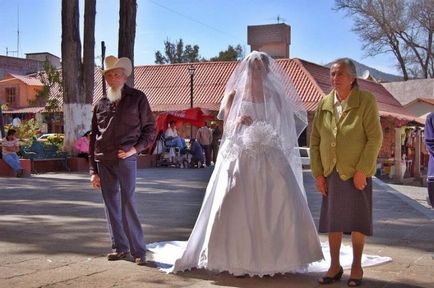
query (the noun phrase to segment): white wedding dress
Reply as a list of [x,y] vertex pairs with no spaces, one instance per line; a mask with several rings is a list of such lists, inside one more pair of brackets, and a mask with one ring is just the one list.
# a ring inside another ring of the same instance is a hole
[[[289,272],[304,271],[308,264],[323,258],[319,239],[304,194],[303,187],[299,187],[294,174],[283,152],[277,145],[277,133],[272,133],[270,126],[258,119],[254,119],[253,124],[240,132],[242,136],[236,141],[226,140],[221,148],[214,171],[210,179],[199,215],[186,247],[179,247],[180,250],[185,249],[180,257],[169,270],[173,272],[196,268],[204,268],[216,271],[226,271],[235,275],[270,275]],[[255,105],[263,105],[248,102],[243,108],[246,115],[258,115]],[[164,253],[164,249],[155,249],[152,245],[148,248],[158,254]],[[168,254],[177,254],[169,249]],[[249,113],[252,108],[256,113]]]

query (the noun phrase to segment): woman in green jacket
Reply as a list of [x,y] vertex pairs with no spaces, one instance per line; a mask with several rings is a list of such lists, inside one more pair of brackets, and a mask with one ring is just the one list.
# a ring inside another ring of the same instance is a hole
[[353,259],[350,278],[347,283],[350,287],[360,286],[363,275],[361,264],[365,236],[372,236],[372,183],[371,176],[375,174],[376,160],[382,141],[382,131],[375,97],[368,92],[359,90],[354,63],[347,58],[337,60],[331,65],[330,76],[333,89],[319,104],[314,118],[310,142],[311,166],[317,189],[323,196],[320,219],[319,232],[328,233],[330,249],[331,262],[328,272],[317,281],[321,284],[329,284],[341,279],[343,272],[339,259],[339,254],[343,233],[351,234],[353,250]]

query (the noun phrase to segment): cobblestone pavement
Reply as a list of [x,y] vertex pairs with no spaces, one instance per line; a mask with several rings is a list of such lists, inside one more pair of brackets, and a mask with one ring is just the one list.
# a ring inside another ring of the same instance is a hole
[[[137,266],[128,259],[124,261],[108,262],[105,257],[110,248],[103,206],[100,193],[90,188],[88,175],[84,174],[47,173],[27,178],[0,178],[0,287],[180,287],[319,287],[315,280],[321,275],[317,273],[279,275],[272,277],[235,278],[225,273],[216,274],[202,270],[195,270],[174,275],[162,273],[152,266],[152,262],[147,266]],[[365,268],[363,287],[434,287],[434,210],[429,208],[426,202],[425,188],[400,185],[389,185],[375,178],[374,185],[374,236],[367,239],[365,253],[392,257],[392,262],[378,266]],[[213,168],[199,169],[154,168],[138,170],[137,200],[146,242],[187,239],[199,211],[207,182]],[[310,209],[317,224],[319,216],[320,196],[314,189],[313,179],[306,172],[305,183]],[[345,271],[343,280],[327,287],[346,287],[349,271]],[[344,243],[348,244],[350,239],[345,237]],[[326,240],[325,235],[320,235],[322,241]]]

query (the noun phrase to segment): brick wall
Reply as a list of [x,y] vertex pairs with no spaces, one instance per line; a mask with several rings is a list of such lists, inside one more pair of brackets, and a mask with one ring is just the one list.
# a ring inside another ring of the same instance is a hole
[[4,79],[7,73],[22,75],[26,75],[34,73],[43,70],[43,62],[34,60],[5,56],[0,56],[0,80]]
[[289,25],[281,23],[281,24],[262,25],[252,26],[248,26],[248,43],[251,47],[251,50],[256,50],[265,52],[274,58],[289,58],[289,46],[291,41],[290,34],[291,30]]
[[379,153],[379,158],[391,158],[392,156],[392,152],[394,151],[395,143],[395,122],[393,118],[389,117],[381,117],[381,125],[383,129],[383,143]]

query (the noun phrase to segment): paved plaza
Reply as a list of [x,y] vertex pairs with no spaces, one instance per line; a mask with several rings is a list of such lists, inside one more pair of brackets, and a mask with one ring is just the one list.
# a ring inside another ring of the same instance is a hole
[[[236,278],[226,273],[215,274],[204,270],[196,270],[175,274],[166,274],[159,271],[150,262],[148,266],[137,266],[131,260],[108,262],[105,256],[111,250],[100,192],[91,189],[88,175],[84,173],[48,173],[25,178],[0,178],[0,287],[146,287],[292,287],[321,287],[315,280],[322,274],[314,273],[277,275],[273,277]],[[434,287],[434,209],[430,209],[426,201],[426,188],[388,184],[374,178],[374,236],[367,238],[365,253],[392,257],[392,262],[364,269],[364,287]],[[156,168],[139,170],[137,193],[138,208],[147,243],[166,240],[187,240],[200,208],[207,183],[212,171],[212,167],[203,169]],[[310,208],[316,223],[318,223],[321,198],[314,188],[314,180],[305,172],[305,183]],[[345,287],[350,271],[345,271],[343,281],[326,287]],[[346,237],[344,243],[348,244],[350,239]],[[326,241],[325,235],[321,235],[321,240]]]

